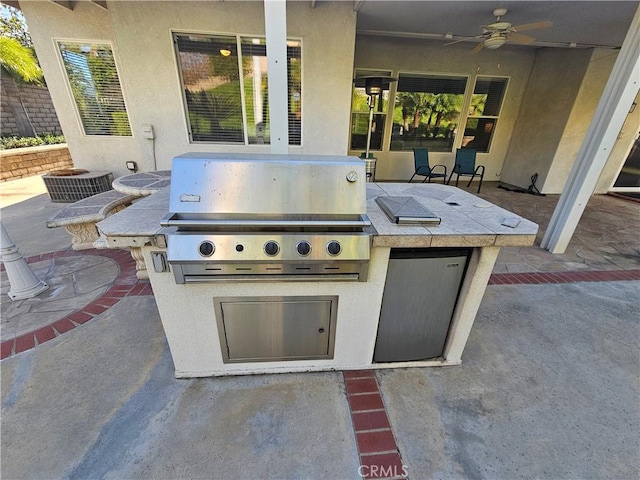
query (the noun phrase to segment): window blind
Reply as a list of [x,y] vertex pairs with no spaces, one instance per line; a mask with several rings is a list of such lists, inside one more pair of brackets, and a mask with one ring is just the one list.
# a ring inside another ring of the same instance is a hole
[[397,91],[402,92],[415,92],[439,94],[441,93],[454,94],[464,94],[466,83],[466,77],[426,76],[416,76],[401,74],[398,83]]
[[84,130],[86,135],[132,136],[131,129],[111,46],[107,44],[58,42],[65,70]]
[[288,82],[288,123],[289,145],[301,145],[302,109],[302,92],[301,73],[302,69],[301,60],[301,47],[300,42],[289,40],[287,48]]
[[474,95],[484,95],[485,102],[482,111],[477,115],[496,116],[499,114],[507,84],[507,80],[504,78],[478,78],[474,90]]
[[244,134],[242,116],[240,81],[238,70],[238,54],[235,36],[188,36],[177,35],[176,40],[179,62],[192,141],[201,142],[244,143]]
[[[256,37],[217,36],[174,34],[192,141],[249,144],[270,144],[270,135],[268,101],[268,76],[265,38]],[[287,49],[288,75],[289,142],[292,146],[301,144],[301,53],[300,42],[289,40]]]

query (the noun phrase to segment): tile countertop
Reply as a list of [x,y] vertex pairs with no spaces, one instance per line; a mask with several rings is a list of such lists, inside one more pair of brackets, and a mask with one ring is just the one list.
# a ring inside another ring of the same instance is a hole
[[[372,223],[373,246],[406,248],[417,247],[441,247],[528,246],[533,245],[538,228],[537,224],[455,187],[432,183],[419,184],[399,183],[367,183],[367,213]],[[97,226],[102,234],[108,238],[110,247],[142,246],[147,243],[154,243],[155,235],[175,230],[161,227],[160,220],[168,213],[169,197],[169,186],[154,194],[139,200],[129,207],[99,222]],[[412,196],[426,208],[441,218],[441,222],[438,226],[400,225],[393,223],[375,202],[375,198],[382,195],[399,196]],[[504,219],[520,219],[520,223],[514,228],[502,225]]]
[[125,209],[108,217],[96,225],[101,235],[107,238],[109,248],[140,247],[146,244],[155,244],[155,236],[161,232],[170,230],[160,226],[161,219],[168,213],[169,205],[169,187],[165,187],[157,192],[146,197],[141,198]]
[[[529,246],[534,244],[538,225],[518,215],[453,186],[431,183],[418,184],[400,183],[367,183],[367,213],[375,230],[372,246],[405,248],[422,247],[444,247]],[[375,198],[381,195],[414,197],[418,202],[441,219],[441,224],[424,226],[414,225],[398,225],[392,222],[376,203]],[[514,228],[502,225],[504,219],[520,219],[519,224]]]

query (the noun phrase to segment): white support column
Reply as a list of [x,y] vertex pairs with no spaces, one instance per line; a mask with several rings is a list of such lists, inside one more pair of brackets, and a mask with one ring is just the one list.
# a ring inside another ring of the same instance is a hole
[[267,53],[269,109],[270,138],[271,153],[288,154],[288,87],[287,52],[286,0],[264,0]]
[[638,7],[609,78],[568,179],[545,234],[541,246],[553,253],[564,253],[592,194],[631,105],[640,88],[640,7]]

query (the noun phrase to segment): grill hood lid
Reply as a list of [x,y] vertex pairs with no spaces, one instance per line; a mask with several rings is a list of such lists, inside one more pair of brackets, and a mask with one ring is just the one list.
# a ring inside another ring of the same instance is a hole
[[340,156],[250,154],[208,153],[188,153],[173,158],[170,197],[170,212],[182,217],[204,215],[222,218],[234,216],[238,218],[254,217],[272,218],[294,216],[309,218],[318,217],[355,218],[366,214],[366,191],[365,162],[357,157]]

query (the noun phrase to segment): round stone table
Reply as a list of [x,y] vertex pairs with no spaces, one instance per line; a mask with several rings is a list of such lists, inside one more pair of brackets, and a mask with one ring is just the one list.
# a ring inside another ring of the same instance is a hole
[[160,189],[169,185],[171,181],[171,170],[164,170],[162,171],[153,171],[136,173],[119,177],[114,180],[112,184],[114,190],[128,195],[147,196],[157,192]]

